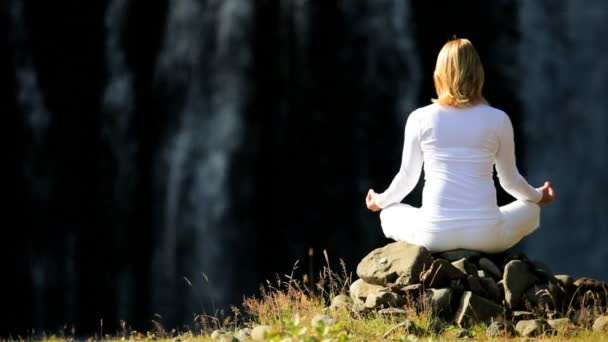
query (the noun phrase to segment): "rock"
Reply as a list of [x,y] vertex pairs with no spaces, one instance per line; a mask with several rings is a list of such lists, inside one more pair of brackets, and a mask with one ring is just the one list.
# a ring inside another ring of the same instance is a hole
[[450,286],[449,286],[452,290],[455,296],[461,297],[459,296],[464,292],[465,288],[466,279],[456,279],[451,281],[450,282]]
[[502,280],[504,285],[505,294],[505,298],[508,308],[512,309],[517,307],[521,302],[523,295],[527,289],[538,281],[538,279],[529,269],[528,264],[520,260],[512,260],[506,264]]
[[462,272],[468,275],[475,275],[478,271],[477,267],[472,263],[470,262],[465,258],[461,258],[453,262],[452,263],[453,266],[458,269]]
[[535,319],[532,320],[524,320],[517,322],[515,329],[521,336],[528,337],[536,337],[545,334],[551,330],[553,330],[546,321]]
[[335,310],[337,309],[346,308],[348,309],[352,307],[353,301],[350,297],[342,294],[341,295],[335,296],[332,300],[330,306],[330,308]]
[[464,278],[466,275],[446,260],[440,259],[435,259],[432,263],[429,269],[424,272],[421,277],[422,283],[428,288],[441,288],[449,285],[451,280]]
[[440,289],[431,289],[427,290],[427,304],[431,309],[435,316],[446,315],[453,312],[451,304],[453,300],[453,291],[449,288],[444,288]]
[[404,295],[406,302],[412,302],[418,299],[422,293],[423,289],[423,285],[421,284],[411,284],[413,285],[408,285],[401,288],[399,292]]
[[587,306],[604,307],[608,305],[607,301],[608,297],[608,285],[602,281],[601,281],[586,277],[582,277],[575,280],[573,284],[577,287],[575,291],[576,297],[572,301],[577,309],[578,308]]
[[556,283],[549,283],[545,284],[535,285],[526,291],[524,298],[527,306],[533,308],[537,308],[545,311],[562,310],[564,306],[564,301],[566,297],[566,292]]
[[489,300],[474,294],[467,290],[461,297],[459,306],[454,319],[457,324],[462,327],[468,327],[477,322],[488,322],[494,318],[501,318],[503,315],[503,311],[502,307],[494,303]]
[[351,311],[355,313],[361,313],[369,309],[365,306],[365,302],[358,299],[353,303],[353,306],[351,307]]
[[454,334],[455,338],[461,339],[468,338],[472,337],[468,330],[464,329],[458,329]]
[[515,310],[517,311],[512,311],[511,315],[515,321],[526,320],[532,320],[535,318],[535,314],[532,312],[521,310]]
[[608,332],[608,316],[599,316],[594,322],[592,328],[594,332],[603,333],[604,333]]
[[377,311],[378,314],[385,316],[403,316],[407,315],[407,313],[404,309],[394,308],[385,308],[387,309],[382,309]]
[[468,260],[481,255],[480,252],[471,250],[459,249],[456,250],[448,251],[440,253],[437,254],[436,257],[450,261],[455,261],[464,258]]
[[515,334],[515,330],[511,324],[506,324],[502,322],[495,321],[490,324],[486,330],[486,337],[491,338],[499,338],[497,337],[507,338],[511,337]]
[[491,274],[497,278],[495,279],[502,279],[502,272],[490,259],[483,257],[479,259],[478,264],[481,269]]
[[483,278],[479,278],[479,282],[484,290],[485,290],[488,296],[486,297],[499,304],[503,301],[502,300],[501,293],[499,288],[495,281],[492,278],[488,277],[481,277]]
[[370,294],[379,292],[385,289],[383,286],[375,285],[367,283],[361,279],[357,279],[356,281],[352,283],[349,289],[350,295],[352,299],[360,299],[364,301]]
[[555,277],[551,271],[551,270],[548,265],[541,261],[535,260],[531,262],[534,267],[534,271],[538,273],[547,275],[551,277],[551,278],[555,278]]
[[486,278],[490,276],[483,270],[478,270],[477,273],[478,278]]
[[221,330],[217,329],[212,332],[210,337],[214,340],[218,340],[221,336],[223,334]]
[[319,327],[328,326],[334,325],[335,323],[334,319],[327,315],[321,314],[319,314],[314,316],[311,320],[311,326],[315,328]]
[[469,275],[466,279],[467,285],[467,289],[475,294],[476,294],[483,297],[488,297],[488,295],[484,288],[481,285],[477,277],[473,276],[474,275]]
[[438,335],[442,333],[446,325],[445,322],[439,319],[433,319],[430,323],[428,327],[428,330],[430,333]]
[[250,339],[251,337],[251,333],[252,329],[248,328],[242,328],[235,334],[235,338],[236,338],[240,341],[244,341]]
[[254,341],[265,341],[266,339],[266,335],[268,335],[271,331],[271,330],[270,326],[264,325],[260,325],[255,327],[254,327],[251,332],[251,339]]
[[562,285],[566,288],[570,288],[574,286],[574,278],[568,275],[555,275],[555,278],[562,283]]
[[561,318],[559,319],[551,319],[547,320],[547,323],[554,329],[558,331],[563,331],[574,328],[574,325],[572,321],[568,318]]
[[577,325],[583,327],[591,327],[593,322],[594,322],[594,311],[592,306],[588,306],[574,311],[574,313],[572,317],[573,322]]
[[372,294],[367,297],[365,303],[365,307],[371,309],[379,309],[383,308],[403,306],[405,303],[405,299],[400,295],[395,293],[389,292],[381,292]]
[[422,271],[429,268],[433,260],[431,255],[426,248],[401,241],[386,245],[371,252],[358,264],[356,272],[359,277],[369,284],[382,285],[390,283],[397,283],[401,285],[408,285],[418,283],[419,277]]

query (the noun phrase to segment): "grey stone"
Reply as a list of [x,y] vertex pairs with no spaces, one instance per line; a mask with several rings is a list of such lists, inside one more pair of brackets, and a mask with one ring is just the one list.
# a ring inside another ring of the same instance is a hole
[[466,258],[462,258],[452,262],[452,265],[456,268],[460,270],[460,271],[469,275],[473,275],[477,274],[478,270],[476,266],[471,262],[469,262]]
[[453,293],[451,288],[442,288],[440,289],[431,289],[427,290],[427,304],[431,309],[435,316],[443,315],[447,315],[453,311],[451,305],[453,299]]
[[573,286],[574,284],[574,278],[569,275],[555,275],[555,278],[562,283],[562,284],[565,288],[569,288]]
[[503,318],[503,311],[502,307],[483,297],[476,295],[469,291],[465,291],[460,300],[459,306],[454,318],[455,323],[462,327],[468,327],[478,322],[488,322],[495,318]]
[[218,340],[223,334],[223,332],[221,330],[217,329],[213,331],[210,336],[212,340]]
[[468,260],[472,258],[477,257],[481,255],[480,252],[472,250],[461,249],[457,249],[457,250],[448,251],[440,253],[437,254],[436,257],[450,261],[455,261],[464,258]]
[[335,323],[334,319],[327,315],[321,314],[316,314],[311,320],[311,326],[317,328],[315,327],[330,326],[335,324]]
[[575,305],[580,306],[580,305],[587,306],[604,307],[608,306],[607,299],[608,285],[602,281],[587,277],[583,277],[575,280],[573,284],[576,288],[575,292],[575,296],[572,301]]
[[264,325],[260,325],[255,327],[254,327],[251,332],[251,339],[254,341],[265,341],[266,339],[266,335],[270,333],[272,331],[271,330],[270,326]]
[[252,329],[248,328],[242,328],[235,334],[235,338],[236,338],[240,341],[245,341],[251,338],[251,333]]
[[399,292],[403,294],[407,302],[408,301],[414,301],[418,299],[422,293],[423,291],[423,285],[421,284],[411,284],[413,285],[408,285],[401,288]]
[[458,329],[454,334],[455,337],[459,339],[469,338],[472,337],[468,330],[464,329]]
[[470,275],[466,278],[467,284],[467,289],[475,294],[479,295],[483,297],[488,297],[488,295],[484,288],[481,285],[477,277],[473,276],[474,275]]
[[433,319],[430,323],[428,327],[428,330],[430,333],[438,335],[442,333],[446,325],[444,321],[439,319]]
[[381,292],[372,294],[367,297],[365,303],[365,307],[371,309],[379,309],[383,308],[403,306],[405,303],[405,299],[400,295],[395,293],[389,292]]
[[435,259],[432,263],[429,269],[424,272],[421,277],[422,283],[428,288],[441,288],[449,285],[450,281],[456,279],[463,279],[466,275],[458,269],[452,265],[449,261],[441,259]]
[[514,335],[515,331],[512,325],[508,323],[506,324],[502,322],[496,321],[490,324],[486,330],[486,337],[491,338],[496,338],[500,337],[504,338],[508,338]]
[[545,284],[534,285],[525,292],[525,301],[527,306],[547,311],[559,310],[561,311],[566,303],[564,303],[566,296],[566,292],[561,287],[561,286],[555,283],[549,283]]
[[356,272],[359,277],[369,284],[381,285],[385,285],[389,283],[397,283],[401,285],[408,285],[418,283],[420,275],[423,271],[429,268],[433,260],[431,255],[426,248],[401,241],[386,245],[371,252],[358,264]]
[[348,296],[341,294],[342,295],[335,296],[332,300],[330,306],[331,309],[338,309],[345,308],[349,309],[352,305],[353,303],[353,299]]
[[561,318],[559,319],[551,319],[547,320],[547,323],[554,329],[562,332],[568,329],[573,329],[574,325],[572,321],[568,318]]
[[355,313],[362,313],[369,309],[365,306],[365,302],[359,299],[355,299],[353,305],[351,308],[351,311]]
[[488,298],[499,304],[502,302],[501,292],[495,280],[489,277],[482,277],[484,278],[479,278],[479,281],[481,285],[486,292],[488,296],[487,298]]
[[532,312],[523,310],[515,310],[517,311],[512,311],[512,316],[515,321],[526,320],[532,320],[534,319],[536,315]]
[[386,316],[403,316],[407,315],[407,313],[404,309],[396,308],[387,308],[376,311],[378,314]]
[[478,263],[480,268],[485,271],[490,273],[492,275],[497,279],[501,279],[503,275],[501,271],[490,259],[483,257],[479,259]]
[[548,332],[553,329],[546,321],[535,319],[531,320],[522,320],[516,323],[515,329],[521,336],[528,337],[535,337],[546,334]]
[[608,316],[599,316],[594,322],[592,328],[594,332],[603,333],[604,333],[608,332]]
[[508,308],[513,309],[520,305],[524,294],[527,289],[538,281],[538,278],[530,271],[527,263],[519,260],[512,260],[506,264],[502,280],[503,282],[505,294],[505,300]]
[[349,289],[350,295],[352,299],[360,299],[364,301],[369,295],[373,293],[377,293],[383,291],[385,287],[377,285],[369,284],[361,279],[357,279],[356,281],[352,283]]
[[465,288],[466,279],[457,279],[450,281],[450,286],[449,286],[453,291],[455,295],[459,296],[464,292]]
[[541,261],[532,261],[532,263],[534,267],[535,273],[543,278],[552,280],[555,279],[555,278],[552,272],[548,266],[548,265]]
[[574,311],[574,313],[572,317],[573,323],[579,326],[590,327],[594,321],[594,312],[593,307],[589,306]]

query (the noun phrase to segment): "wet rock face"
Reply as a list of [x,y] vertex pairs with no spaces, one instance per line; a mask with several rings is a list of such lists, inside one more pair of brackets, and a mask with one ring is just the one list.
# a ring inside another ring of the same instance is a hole
[[576,279],[567,275],[553,275],[545,263],[530,260],[522,253],[511,254],[505,253],[490,255],[474,251],[461,250],[444,252],[432,255],[425,248],[402,242],[396,242],[374,250],[361,261],[357,268],[358,279],[351,286],[350,295],[355,302],[352,310],[361,311],[385,310],[385,314],[400,314],[402,309],[431,310],[433,314],[447,321],[451,321],[464,328],[479,322],[492,323],[487,330],[487,336],[510,336],[518,334],[522,336],[531,337],[550,333],[564,326],[583,326],[605,332],[608,325],[608,316],[596,317],[598,313],[607,312],[606,299],[608,295],[608,286],[603,282],[585,277]]

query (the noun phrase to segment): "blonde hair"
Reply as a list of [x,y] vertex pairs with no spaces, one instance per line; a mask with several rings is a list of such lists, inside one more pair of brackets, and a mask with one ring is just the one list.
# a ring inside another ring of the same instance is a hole
[[482,94],[482,90],[484,82],[484,70],[479,56],[472,44],[468,39],[455,39],[446,43],[439,52],[433,77],[438,99],[433,99],[432,101],[439,104],[457,107],[468,107],[480,104],[488,104]]

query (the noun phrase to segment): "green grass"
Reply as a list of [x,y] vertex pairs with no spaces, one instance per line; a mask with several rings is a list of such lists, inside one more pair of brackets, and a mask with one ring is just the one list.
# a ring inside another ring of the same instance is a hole
[[[461,328],[432,315],[430,309],[415,310],[412,306],[406,306],[405,317],[387,317],[374,312],[365,314],[354,313],[347,308],[330,309],[329,304],[335,296],[346,293],[351,282],[351,277],[343,263],[340,272],[333,272],[327,263],[318,276],[318,281],[312,285],[309,275],[305,275],[302,280],[295,279],[296,264],[291,274],[277,279],[275,283],[268,282],[260,290],[259,296],[246,298],[241,309],[232,308],[232,314],[221,318],[213,316],[200,315],[201,330],[179,334],[174,331],[167,332],[161,325],[155,325],[154,331],[142,333],[134,331],[121,337],[106,336],[103,340],[110,341],[156,341],[189,342],[219,341],[211,338],[213,331],[218,330],[225,335],[233,335],[243,328],[253,328],[260,325],[265,325],[271,327],[266,336],[268,341],[284,342],[293,341],[313,342],[346,341],[448,341],[459,340],[454,336]],[[481,322],[468,330],[472,340],[511,341],[539,340],[544,341],[608,341],[608,335],[595,333],[588,329],[574,327],[560,330],[553,336],[545,336],[529,339],[518,337],[488,339],[485,335],[487,324]],[[398,325],[406,319],[410,320],[419,328],[415,336]],[[334,324],[312,323],[312,318],[321,313],[333,318]],[[65,341],[65,339],[51,336],[41,339],[46,342]],[[439,334],[432,333],[431,325],[439,324],[443,327]]]

